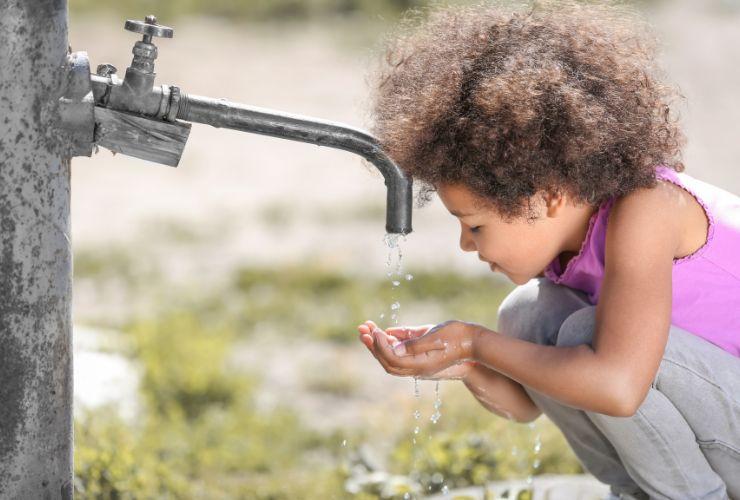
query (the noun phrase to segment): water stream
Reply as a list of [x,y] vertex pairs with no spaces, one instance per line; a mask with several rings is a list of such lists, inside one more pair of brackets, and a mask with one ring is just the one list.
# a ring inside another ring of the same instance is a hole
[[530,431],[534,433],[534,439],[532,449],[532,465],[526,480],[528,486],[531,490],[533,483],[533,477],[537,472],[541,463],[539,456],[542,444],[541,441],[541,434],[535,422],[531,422],[528,426]]
[[[391,287],[390,324],[395,327],[399,324],[401,304],[398,299],[396,292],[404,281],[409,282],[413,280],[413,275],[408,273],[404,274],[403,265],[403,254],[401,245],[405,240],[405,236],[393,234],[386,234],[384,241],[389,250],[386,262],[386,275],[390,281]],[[414,426],[411,438],[413,446],[412,457],[412,464],[418,463],[420,450],[417,446],[417,440],[421,432],[421,419],[422,415],[421,406],[421,389],[419,377],[413,377],[413,384],[414,410],[413,412]],[[435,397],[433,407],[433,412],[429,418],[430,422],[434,425],[440,420],[442,404],[440,389],[440,381],[435,381]],[[441,493],[447,495],[449,490],[441,473],[436,473],[434,482],[441,485]],[[416,482],[419,478],[419,473],[414,471],[410,474],[410,478]],[[411,493],[405,493],[403,499],[409,500],[413,497]],[[380,313],[381,322],[386,317],[385,313]],[[432,440],[431,431],[427,439]],[[430,491],[433,486],[429,485]]]
[[[390,326],[397,326],[399,323],[401,306],[397,292],[403,281],[413,281],[413,275],[403,273],[403,254],[401,245],[405,240],[405,236],[394,234],[386,234],[384,241],[389,250],[386,262],[386,276],[390,280],[391,292],[391,302],[389,310],[380,314],[379,324],[382,329],[387,312]],[[512,442],[511,451],[512,456],[521,456],[523,460],[522,467],[527,469],[526,482],[531,490],[533,483],[533,478],[537,473],[541,463],[539,456],[542,444],[539,430],[534,422],[529,424],[529,429],[534,436],[532,448],[521,454],[516,445]],[[412,455],[413,470],[410,475],[411,480],[418,482],[419,474],[415,469],[419,459],[420,450],[417,446],[417,440],[422,432],[421,427],[421,390],[419,378],[414,377],[413,384],[414,409],[413,411],[414,425],[411,437],[413,446]],[[441,419],[442,402],[440,390],[440,381],[435,381],[433,411],[429,419],[433,426]],[[449,490],[441,473],[435,473],[433,483],[441,484],[440,491],[443,495],[449,495]],[[403,496],[404,500],[410,500],[416,496],[406,492]],[[432,440],[431,431],[427,439]],[[531,464],[526,458],[531,457]],[[429,485],[430,493],[433,486]]]

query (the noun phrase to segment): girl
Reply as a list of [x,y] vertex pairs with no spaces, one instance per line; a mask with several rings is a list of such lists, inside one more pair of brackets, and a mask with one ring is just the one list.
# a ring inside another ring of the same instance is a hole
[[380,329],[371,321],[359,326],[360,339],[389,373],[401,376],[462,379],[469,390],[491,411],[526,423],[544,412],[562,431],[584,466],[621,498],[705,499],[740,497],[740,198],[683,174],[680,159],[683,136],[670,108],[674,93],[659,80],[652,43],[634,13],[615,7],[559,2],[516,11],[488,5],[434,11],[425,22],[392,41],[374,81],[374,133],[403,170],[424,185],[423,198],[434,190],[461,227],[460,246],[520,286],[500,305],[498,331],[456,320],[434,326]]

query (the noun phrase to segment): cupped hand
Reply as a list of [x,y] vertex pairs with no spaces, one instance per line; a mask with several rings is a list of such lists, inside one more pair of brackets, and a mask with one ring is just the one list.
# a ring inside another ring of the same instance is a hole
[[[438,325],[392,327],[385,330],[380,329],[372,320],[358,326],[360,339],[388,373],[399,376],[412,376],[425,379],[437,380],[442,379],[464,379],[469,373],[475,363],[465,357],[465,339],[459,329],[450,328],[450,324],[459,322],[448,322]],[[427,337],[431,333],[435,338]]]

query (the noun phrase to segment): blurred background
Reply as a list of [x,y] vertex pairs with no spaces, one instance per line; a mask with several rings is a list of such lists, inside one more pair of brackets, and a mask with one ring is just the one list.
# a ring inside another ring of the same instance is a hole
[[[383,242],[385,190],[381,176],[352,154],[194,124],[181,164],[175,169],[101,151],[91,158],[75,158],[72,169],[74,265],[76,491],[80,498],[395,498],[450,493],[481,498],[486,486],[505,480],[523,480],[582,472],[557,430],[543,417],[531,426],[508,423],[482,409],[458,381],[440,383],[441,418],[434,424],[435,382],[421,381],[418,399],[411,380],[388,376],[357,340],[356,325],[368,318],[389,325],[392,303],[398,302],[401,324],[433,323],[455,317],[495,327],[498,303],[513,286],[493,275],[472,255],[465,255],[457,248],[458,226],[437,200],[414,214],[414,231],[402,245],[402,281],[396,288],[385,274],[389,250]],[[159,41],[158,83],[176,84],[185,91],[369,128],[366,73],[382,42],[407,9],[428,6],[425,0],[70,0],[70,42],[73,50],[87,50],[92,64],[113,63],[121,73],[130,62],[134,35],[123,30],[123,20],[153,14],[176,31],[174,39]],[[688,173],[739,194],[740,3],[729,0],[637,1],[663,42],[662,63],[687,100],[681,110],[688,140],[685,158]]]

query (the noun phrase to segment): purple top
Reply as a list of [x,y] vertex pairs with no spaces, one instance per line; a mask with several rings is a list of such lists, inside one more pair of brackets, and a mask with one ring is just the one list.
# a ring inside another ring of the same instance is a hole
[[[733,355],[740,357],[740,198],[721,189],[665,167],[656,167],[657,178],[674,183],[687,191],[702,205],[709,222],[707,241],[703,246],[691,255],[674,260],[672,275],[672,324],[697,335],[715,344]],[[590,220],[588,230],[578,255],[572,258],[563,272],[557,258],[550,263],[545,271],[545,276],[553,282],[586,292],[591,303],[597,304],[605,268],[606,229],[610,210],[614,203],[614,198],[603,203]]]

